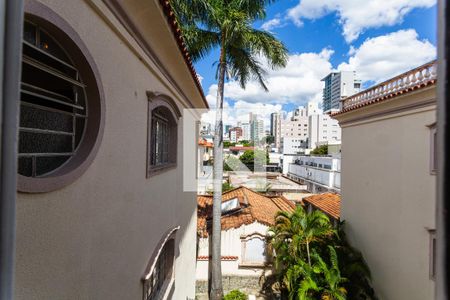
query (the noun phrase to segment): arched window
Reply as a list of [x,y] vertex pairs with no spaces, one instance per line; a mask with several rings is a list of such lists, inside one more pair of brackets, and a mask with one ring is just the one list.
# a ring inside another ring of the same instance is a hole
[[46,192],[61,188],[77,179],[89,166],[98,150],[103,129],[103,100],[98,72],[88,51],[75,31],[62,19],[53,12],[27,6],[24,26],[22,56],[22,74],[20,92],[20,113],[18,155],[18,190],[24,192]]
[[170,290],[170,289],[173,284],[175,255],[175,234],[180,227],[175,227],[167,232],[156,248],[146,269],[143,279],[143,300],[149,300],[162,299]]
[[266,240],[264,236],[258,233],[254,233],[242,238],[242,265],[264,265],[267,260],[267,251]]
[[147,171],[147,177],[162,171],[176,166],[177,152],[177,124],[180,113],[175,103],[167,96],[148,92],[149,105],[148,120],[148,148]]

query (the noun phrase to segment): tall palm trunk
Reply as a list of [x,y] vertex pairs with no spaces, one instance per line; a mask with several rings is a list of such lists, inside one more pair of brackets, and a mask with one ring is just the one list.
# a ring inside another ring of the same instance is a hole
[[310,251],[309,246],[309,242],[310,241],[306,240],[306,244],[307,252],[308,262],[309,266],[311,266]]
[[213,184],[213,214],[212,235],[211,239],[212,245],[211,278],[210,300],[222,300],[223,294],[221,264],[221,214],[222,192],[223,170],[223,132],[222,115],[224,91],[225,71],[226,70],[225,51],[222,45],[220,60],[217,97],[216,104],[216,115],[214,141],[214,158],[213,173],[214,177]]

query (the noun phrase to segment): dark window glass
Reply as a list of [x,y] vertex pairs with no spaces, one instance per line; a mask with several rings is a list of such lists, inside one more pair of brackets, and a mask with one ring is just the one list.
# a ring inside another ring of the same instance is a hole
[[39,27],[29,22],[25,22],[24,29],[24,36],[20,107],[19,150],[19,174],[30,177],[37,177],[45,175],[57,169],[70,159],[75,153],[84,133],[86,113],[86,102],[84,90],[85,86],[80,80],[77,69],[73,65],[62,47],[48,34]]
[[176,145],[173,139],[175,132],[176,126],[170,111],[164,107],[158,107],[152,111],[151,120],[151,166],[159,166],[175,162],[174,161],[174,152]]

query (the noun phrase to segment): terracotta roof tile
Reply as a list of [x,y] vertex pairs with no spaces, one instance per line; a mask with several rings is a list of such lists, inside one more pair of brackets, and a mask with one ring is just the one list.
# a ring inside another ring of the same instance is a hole
[[[234,198],[238,199],[240,207],[236,210],[222,216],[221,220],[222,230],[227,230],[256,222],[270,226],[274,224],[274,218],[276,213],[281,210],[288,211],[294,211],[295,205],[283,197],[269,197],[244,187],[240,187],[223,193],[222,198],[222,203]],[[208,235],[208,228],[210,225],[208,221],[212,215],[212,196],[197,196],[198,206],[197,232],[200,236],[204,237]]]
[[316,208],[324,212],[330,216],[336,219],[340,219],[340,209],[341,199],[340,195],[332,193],[326,193],[322,194],[314,195],[304,198],[303,201],[306,205],[308,203],[312,205]]

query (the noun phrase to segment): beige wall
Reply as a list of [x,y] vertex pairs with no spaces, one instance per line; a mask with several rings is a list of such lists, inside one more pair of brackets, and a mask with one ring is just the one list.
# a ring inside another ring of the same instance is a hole
[[[17,207],[16,299],[142,299],[142,288],[141,279],[155,247],[167,230],[179,225],[176,241],[175,289],[172,299],[194,298],[195,289],[196,221],[196,202],[194,193],[182,192],[182,117],[178,129],[178,167],[147,179],[146,173],[147,121],[147,102],[146,91],[150,90],[164,93],[172,97],[181,109],[187,105],[187,99],[176,90],[164,77],[136,45],[134,41],[100,1],[91,1],[91,6],[83,1],[58,1],[44,0],[43,2],[68,22],[81,37],[92,56],[99,70],[105,93],[105,130],[98,154],[89,168],[78,180],[64,188],[53,192],[40,194],[18,194]],[[179,83],[190,99],[199,108],[202,101],[191,77],[180,54],[171,57],[170,73],[175,77],[183,78]],[[179,51],[167,27],[161,27],[164,22],[162,13],[157,13],[147,26],[159,26],[163,37],[154,36],[151,43],[173,51]],[[146,1],[150,12],[160,10],[156,1]],[[98,9],[102,9],[103,16],[97,13]]]
[[[243,237],[257,233],[261,235],[266,236],[269,227],[256,221],[255,222],[247,225],[243,225],[238,228],[233,228],[222,232],[221,237],[221,256],[234,256],[238,257],[237,260],[222,260],[222,274],[225,276],[244,276],[259,277],[264,273],[262,268],[240,267],[239,265],[243,263],[243,246],[242,237]],[[197,260],[196,271],[196,280],[205,281],[208,279],[209,262],[204,260]],[[209,238],[200,238],[198,245],[198,256],[209,256]],[[270,271],[266,271],[265,274],[270,274]]]
[[435,91],[433,86],[422,91],[357,110],[337,117],[341,123],[343,136],[342,147],[342,199],[341,218],[346,221],[346,229],[353,244],[361,250],[371,269],[375,288],[381,299],[433,299],[434,282],[429,278],[430,236],[427,229],[435,229],[435,176],[430,174],[430,129],[426,126],[435,122],[435,103],[425,103],[435,98]]

